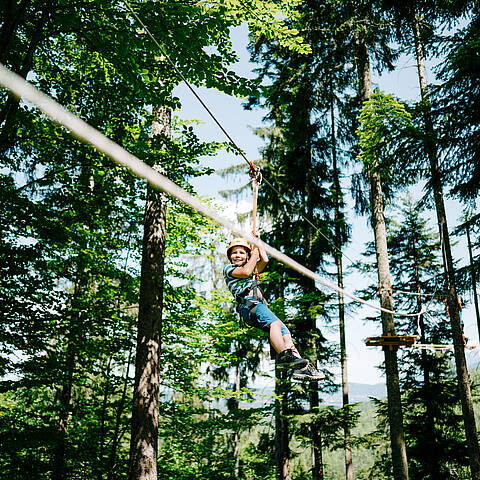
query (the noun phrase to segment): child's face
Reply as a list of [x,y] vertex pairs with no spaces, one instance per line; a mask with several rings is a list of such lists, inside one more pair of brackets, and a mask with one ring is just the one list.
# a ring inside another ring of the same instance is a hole
[[230,260],[232,264],[238,266],[242,266],[247,262],[249,254],[248,250],[245,247],[241,246],[236,246],[232,248],[230,255]]

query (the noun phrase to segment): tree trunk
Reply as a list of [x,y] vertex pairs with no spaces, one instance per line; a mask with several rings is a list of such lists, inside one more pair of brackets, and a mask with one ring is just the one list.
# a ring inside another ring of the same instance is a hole
[[[438,456],[435,427],[435,413],[433,393],[430,378],[428,355],[427,351],[422,349],[421,354],[424,383],[423,381],[423,388],[427,428],[429,441],[429,448],[430,454],[426,461],[430,467],[431,478],[440,478],[440,464]],[[415,289],[417,293],[417,312],[422,311],[423,305],[422,306],[421,288],[417,247],[415,241],[415,232],[412,232],[412,246],[414,266]],[[424,321],[424,315],[420,314],[418,319],[420,332],[420,344],[426,344]]]
[[277,480],[290,480],[289,465],[289,458],[290,454],[289,445],[288,422],[286,416],[288,390],[286,374],[276,369],[275,374],[276,379],[275,386],[275,423],[276,427],[275,432],[275,443],[277,474]]
[[464,349],[463,333],[461,325],[457,294],[456,290],[454,269],[445,209],[441,174],[439,164],[436,137],[431,114],[431,107],[426,76],[424,50],[421,39],[420,24],[418,16],[414,10],[412,17],[412,26],[415,46],[417,65],[422,101],[424,107],[425,137],[425,146],[429,158],[432,184],[442,247],[444,269],[447,292],[447,299],[453,339],[456,368],[469,456],[471,475],[473,480],[480,480],[480,451],[477,434],[471,393]]
[[110,393],[110,379],[112,359],[112,354],[110,354],[108,358],[107,367],[105,377],[105,384],[102,405],[99,422],[100,424],[98,443],[98,455],[96,468],[97,472],[97,480],[102,480],[105,469],[104,466],[105,462],[104,461],[105,441],[106,433],[106,419],[107,415],[108,401]]
[[14,36],[16,30],[27,7],[31,0],[21,0],[20,2],[13,0],[6,0],[6,9],[5,16],[0,33],[0,62],[5,63],[6,56],[10,41]]
[[[240,463],[240,436],[239,431],[237,428],[234,433],[234,478],[237,479],[239,478],[240,470],[239,471]],[[240,364],[236,364],[235,390],[236,394],[235,407],[236,412],[238,412],[239,406],[239,401],[238,401],[240,390],[241,371]]]
[[[395,480],[408,479],[408,470],[406,450],[403,428],[403,419],[396,348],[384,347],[386,383],[387,387],[389,423],[390,427],[390,436],[392,451],[392,462]],[[393,306],[387,245],[384,212],[383,196],[380,175],[374,171],[375,165],[370,165],[368,169],[370,185],[370,198],[372,214],[372,222],[375,235],[375,241],[380,297],[380,303],[383,308],[391,310]],[[394,319],[392,314],[382,312],[382,335],[395,335]]]
[[471,278],[474,302],[476,315],[478,336],[480,342],[480,314],[479,309],[477,292],[476,283],[476,277],[473,260],[472,246],[471,242],[470,233],[470,226],[467,221],[466,230],[467,240],[469,252]]
[[[311,430],[312,446],[312,480],[323,480],[323,468],[322,445],[322,437],[316,425],[312,424]],[[319,414],[319,396],[317,387],[319,382],[311,382],[310,387],[310,413]]]
[[[403,427],[403,421],[396,349],[384,348],[386,381],[388,400],[388,410],[392,456],[393,475],[395,480],[408,480],[408,469],[407,458]],[[392,310],[392,296],[384,214],[384,208],[381,178],[377,170],[378,164],[368,164],[367,171],[370,188],[370,197],[371,219],[374,232],[379,284],[380,305],[384,308]],[[356,56],[359,85],[359,94],[360,108],[371,96],[372,89],[369,57],[365,31],[358,31],[356,39]],[[393,315],[382,311],[382,329],[383,335],[391,334],[395,335]]]
[[[53,9],[56,1],[42,11],[41,15],[36,21],[32,36],[29,40],[29,44],[22,61],[15,66],[14,69],[21,77],[26,78],[28,73],[31,71],[33,65],[35,52],[38,46],[43,39],[49,23],[49,17],[53,18]],[[6,101],[0,110],[0,151],[5,151],[12,146],[14,142],[15,122],[16,115],[18,111],[20,103],[20,99],[11,95],[10,94]],[[6,48],[10,39],[4,39],[5,43],[4,48]]]
[[115,425],[112,440],[112,444],[110,452],[108,470],[107,479],[112,480],[115,471],[117,454],[117,450],[118,444],[120,440],[120,429],[121,419],[125,406],[127,393],[127,389],[129,381],[129,372],[131,361],[133,347],[130,347],[128,354],[128,357],[125,368],[125,376],[123,385],[122,394],[116,413]]
[[71,380],[72,382],[73,375],[69,372],[66,383],[62,388],[60,394],[60,409],[59,422],[57,428],[57,440],[54,453],[53,461],[52,480],[62,480],[66,479],[67,472],[66,459],[66,439],[70,414],[69,411],[71,401],[72,389]]
[[[290,450],[289,447],[289,431],[288,421],[285,416],[287,412],[287,397],[289,388],[287,382],[285,373],[275,369],[275,401],[274,405],[275,425],[275,454],[277,477],[278,480],[290,480],[289,465]],[[276,286],[277,294],[277,298],[284,298],[285,294],[284,289],[284,280],[281,276]],[[283,310],[283,319],[285,316],[285,311]]]
[[71,414],[71,408],[73,381],[75,371],[77,343],[80,341],[79,335],[80,319],[79,312],[82,308],[78,303],[84,287],[84,271],[80,260],[77,268],[78,272],[74,287],[70,318],[70,328],[69,328],[66,351],[65,374],[64,381],[60,391],[59,400],[60,406],[59,419],[57,427],[57,439],[53,457],[52,480],[65,480],[67,477],[67,438],[68,426]]
[[[312,146],[311,137],[308,135],[306,146],[306,160],[308,160],[308,164],[305,169],[305,198],[306,198],[304,214],[304,218],[314,218],[314,213],[316,205],[316,199],[313,193],[313,178],[308,175],[308,171],[313,167],[312,154]],[[313,424],[310,433],[311,438],[312,468],[312,480],[323,480],[322,436]],[[317,337],[316,316],[308,313],[305,316],[305,327],[304,334],[306,337],[305,346],[305,354],[316,367],[318,356],[317,347]],[[314,232],[310,225],[305,228],[304,241],[304,260],[306,267],[313,271],[317,270],[317,266],[313,257],[313,250]],[[310,413],[318,414],[319,400],[318,381],[310,383],[309,390]],[[308,279],[304,279],[303,287],[304,291],[304,295],[308,295],[316,291],[315,281]],[[311,110],[305,110],[304,124],[306,128],[310,125]]]
[[[310,430],[311,442],[312,480],[323,480],[322,436],[317,428],[313,423]],[[307,346],[306,350],[308,358],[316,365],[318,356],[316,341],[316,324],[315,317],[308,315],[309,326],[306,330],[307,340]],[[309,401],[310,413],[319,414],[319,400],[318,381],[309,383]],[[306,294],[314,291],[315,286],[313,281],[307,281]],[[308,260],[308,254],[306,264],[309,269],[314,270],[315,268]]]
[[[128,479],[133,480],[157,480],[158,409],[159,405],[159,381],[162,315],[165,241],[166,225],[166,196],[149,186],[147,188],[147,199],[145,213],[138,323],[135,380],[132,410],[132,425]],[[159,135],[169,138],[170,132],[171,110],[165,107],[154,107],[154,113],[156,120],[152,126],[152,137]],[[153,167],[159,171],[163,171],[159,164]]]
[[[72,394],[73,370],[73,361],[67,360],[67,375],[64,384],[61,389],[59,398],[60,402],[60,408],[59,421],[57,427],[57,438],[53,457],[52,480],[65,480],[67,477],[66,452],[66,440],[70,415],[70,409]],[[70,351],[69,355],[74,355]]]
[[[312,423],[310,434],[311,438],[312,466],[312,480],[323,480],[322,437],[317,427]],[[315,317],[308,315],[309,325],[305,332],[307,336],[306,349],[307,356],[316,367],[318,357],[316,341],[316,322]],[[309,401],[310,413],[319,414],[319,400],[318,381],[309,383]],[[315,290],[315,286],[313,281],[308,281],[306,286],[305,295]],[[308,260],[306,262],[307,268],[315,269]]]
[[[335,260],[337,271],[337,286],[343,290],[342,242],[341,229],[344,219],[340,207],[342,195],[337,162],[336,136],[335,129],[335,118],[333,96],[333,87],[332,89],[331,114],[332,159],[333,169],[334,196],[333,194],[334,206],[335,236]],[[340,334],[340,358],[342,381],[342,404],[344,408],[349,405],[348,377],[347,364],[344,297],[342,292],[338,292],[339,336]],[[345,475],[346,480],[353,480],[354,476],[353,472],[351,442],[351,434],[349,425],[345,425],[344,432]]]

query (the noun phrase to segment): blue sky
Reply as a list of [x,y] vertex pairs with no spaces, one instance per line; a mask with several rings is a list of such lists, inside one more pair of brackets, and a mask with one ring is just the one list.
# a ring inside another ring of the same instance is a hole
[[[263,145],[261,139],[254,134],[252,129],[262,126],[262,116],[266,113],[258,110],[248,111],[243,109],[241,100],[210,89],[198,88],[196,90],[234,140],[246,153],[248,160],[255,161],[259,156],[259,150]],[[347,340],[349,381],[359,383],[380,383],[384,381],[377,367],[383,361],[383,354],[380,349],[365,346],[364,341],[366,337],[380,334],[380,324],[366,323],[361,319],[368,314],[363,307],[347,319]],[[401,57],[394,72],[387,73],[372,78],[375,86],[404,100],[416,100],[419,96],[419,91],[416,67],[413,57]],[[184,119],[196,119],[202,123],[194,128],[201,139],[207,141],[226,141],[225,136],[184,84],[176,88],[175,93],[182,101],[182,110],[176,114]],[[352,231],[352,241],[346,252],[348,257],[357,260],[366,242],[373,240],[373,235],[367,218],[351,215]],[[241,61],[232,68],[238,73],[246,77],[252,77],[254,65],[250,63],[247,48],[248,37],[246,25],[232,30],[231,39]],[[192,182],[200,195],[220,199],[217,191],[238,186],[235,181],[247,182],[247,167],[245,163],[245,179],[225,180],[217,175],[196,179]],[[203,160],[206,165],[218,170],[244,161],[240,158],[225,152],[220,152],[217,156]],[[472,344],[479,344],[473,307],[464,310],[465,331]],[[447,211],[450,230],[453,229],[461,212],[461,206],[453,200],[447,200]],[[345,288],[352,292],[366,282],[358,273],[345,278]],[[463,264],[468,259],[464,242],[460,241],[455,248],[454,255]],[[328,339],[338,342],[338,332],[335,326],[320,325]],[[471,366],[479,363],[478,350],[467,350],[467,357]],[[435,213],[431,211],[431,226],[436,224]],[[421,188],[416,188],[416,196],[421,195]],[[431,72],[429,81],[434,79]],[[350,262],[345,259],[345,266]],[[241,207],[245,209],[245,201]]]

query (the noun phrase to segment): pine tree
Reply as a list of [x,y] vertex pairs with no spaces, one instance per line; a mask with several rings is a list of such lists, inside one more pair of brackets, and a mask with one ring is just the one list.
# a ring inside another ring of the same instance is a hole
[[[466,447],[464,434],[453,426],[459,422],[459,402],[455,392],[455,383],[451,366],[452,357],[448,349],[451,337],[449,322],[445,311],[441,265],[438,256],[439,239],[423,218],[421,204],[407,197],[401,206],[396,208],[396,219],[388,221],[388,241],[392,267],[393,291],[396,308],[406,311],[420,311],[425,307],[425,314],[409,318],[397,318],[396,325],[399,333],[407,335],[416,334],[420,348],[404,348],[401,352],[401,384],[410,478],[450,478],[451,471],[465,471]],[[378,411],[384,422],[387,418],[386,405],[381,405]],[[381,457],[376,465],[386,467],[387,459]],[[373,256],[373,246],[367,250]],[[433,345],[445,345],[435,349]]]
[[413,9],[411,18],[421,96],[422,100],[425,135],[425,151],[430,167],[430,179],[434,196],[437,218],[440,231],[441,243],[444,262],[445,277],[447,288],[447,301],[450,314],[451,325],[455,354],[458,381],[461,394],[463,416],[468,447],[472,478],[480,479],[480,452],[473,408],[472,399],[463,344],[463,338],[459,308],[457,301],[458,296],[456,287],[454,266],[451,248],[443,195],[443,182],[439,159],[439,147],[437,143],[437,137],[432,115],[431,103],[425,68],[425,52],[421,34],[420,18],[417,10]]
[[[380,164],[380,153],[384,150],[380,147],[384,141],[383,123],[388,123],[382,113],[376,112],[375,98],[371,98],[371,81],[368,52],[368,46],[365,42],[364,36],[366,32],[361,30],[358,36],[357,61],[359,80],[359,93],[363,106],[360,117],[364,134],[360,133],[360,146],[362,150],[360,155],[363,159],[370,186],[370,203],[372,227],[374,231],[380,302],[382,308],[392,311],[393,305],[391,287],[390,270],[384,211],[384,200]],[[395,479],[408,479],[408,469],[406,449],[403,428],[402,406],[399,388],[397,354],[396,349],[391,349],[384,348],[390,434],[392,453],[392,465]],[[395,335],[395,328],[393,314],[382,311],[382,335]],[[386,100],[387,116],[393,112],[393,123],[396,119],[396,108],[394,104],[391,112]],[[378,100],[383,103],[382,95],[377,95]]]
[[[463,468],[465,448],[464,438],[449,427],[459,421],[457,398],[450,393],[454,383],[449,364],[451,357],[447,351],[436,356],[424,348],[418,352],[405,349],[402,359],[404,375],[401,386],[405,391],[405,416],[409,458],[412,478],[438,478],[446,475],[449,468],[455,464]],[[418,317],[416,326],[413,321],[404,326],[412,333],[416,328],[421,344],[450,342],[450,330],[442,301],[441,291],[437,287],[442,286],[440,265],[437,258],[439,242],[438,236],[427,229],[425,220],[421,218],[419,205],[407,200],[402,208],[398,224],[393,224],[389,230],[392,261],[395,285],[404,301],[400,304],[402,309],[421,311],[423,306],[429,307],[427,313]],[[416,295],[401,294],[402,291],[412,292]],[[437,318],[436,323],[432,323],[432,318]],[[423,380],[419,386],[418,378]]]
[[437,140],[442,152],[446,152],[446,163],[449,167],[442,170],[444,180],[453,186],[452,192],[461,198],[472,203],[478,198],[480,173],[479,160],[480,145],[478,139],[479,114],[476,105],[480,83],[477,53],[480,36],[480,17],[478,6],[475,2],[463,2],[450,4],[447,2],[445,15],[453,16],[454,20],[462,18],[462,14],[467,20],[467,25],[457,29],[454,35],[450,36],[441,44],[446,49],[445,60],[439,69],[438,77],[441,82],[438,88],[431,89],[433,116],[438,119]]
[[[327,183],[329,179],[329,157],[326,137],[331,133],[328,129],[322,130],[322,120],[330,111],[328,96],[321,93],[323,72],[328,71],[327,54],[312,40],[312,49],[318,48],[318,56],[288,56],[274,45],[266,43],[258,49],[255,59],[263,61],[262,75],[272,79],[273,83],[264,89],[264,104],[270,110],[266,118],[272,121],[272,126],[266,137],[267,145],[263,153],[263,172],[273,191],[266,187],[262,190],[259,203],[272,219],[273,225],[267,235],[267,240],[306,265],[309,269],[316,270],[322,264],[323,256],[331,249],[327,239],[333,236],[329,230],[330,225],[319,220],[332,208],[330,196],[327,192]],[[324,339],[316,327],[316,317],[325,313],[322,307],[323,299],[312,282],[286,272],[280,267],[277,272],[286,280],[285,292],[296,312],[292,318],[294,337],[298,339],[301,349],[311,360],[323,358],[327,359],[329,354],[319,346]],[[322,478],[322,442],[320,433],[312,427],[313,478]],[[319,412],[319,393],[315,387],[308,393],[311,411]],[[306,19],[305,25],[312,26]]]

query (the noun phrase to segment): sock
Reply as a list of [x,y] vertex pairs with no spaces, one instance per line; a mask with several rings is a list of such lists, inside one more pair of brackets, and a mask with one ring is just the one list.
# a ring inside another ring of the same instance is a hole
[[302,358],[294,344],[290,348],[291,351],[294,357],[295,356],[297,358]]

